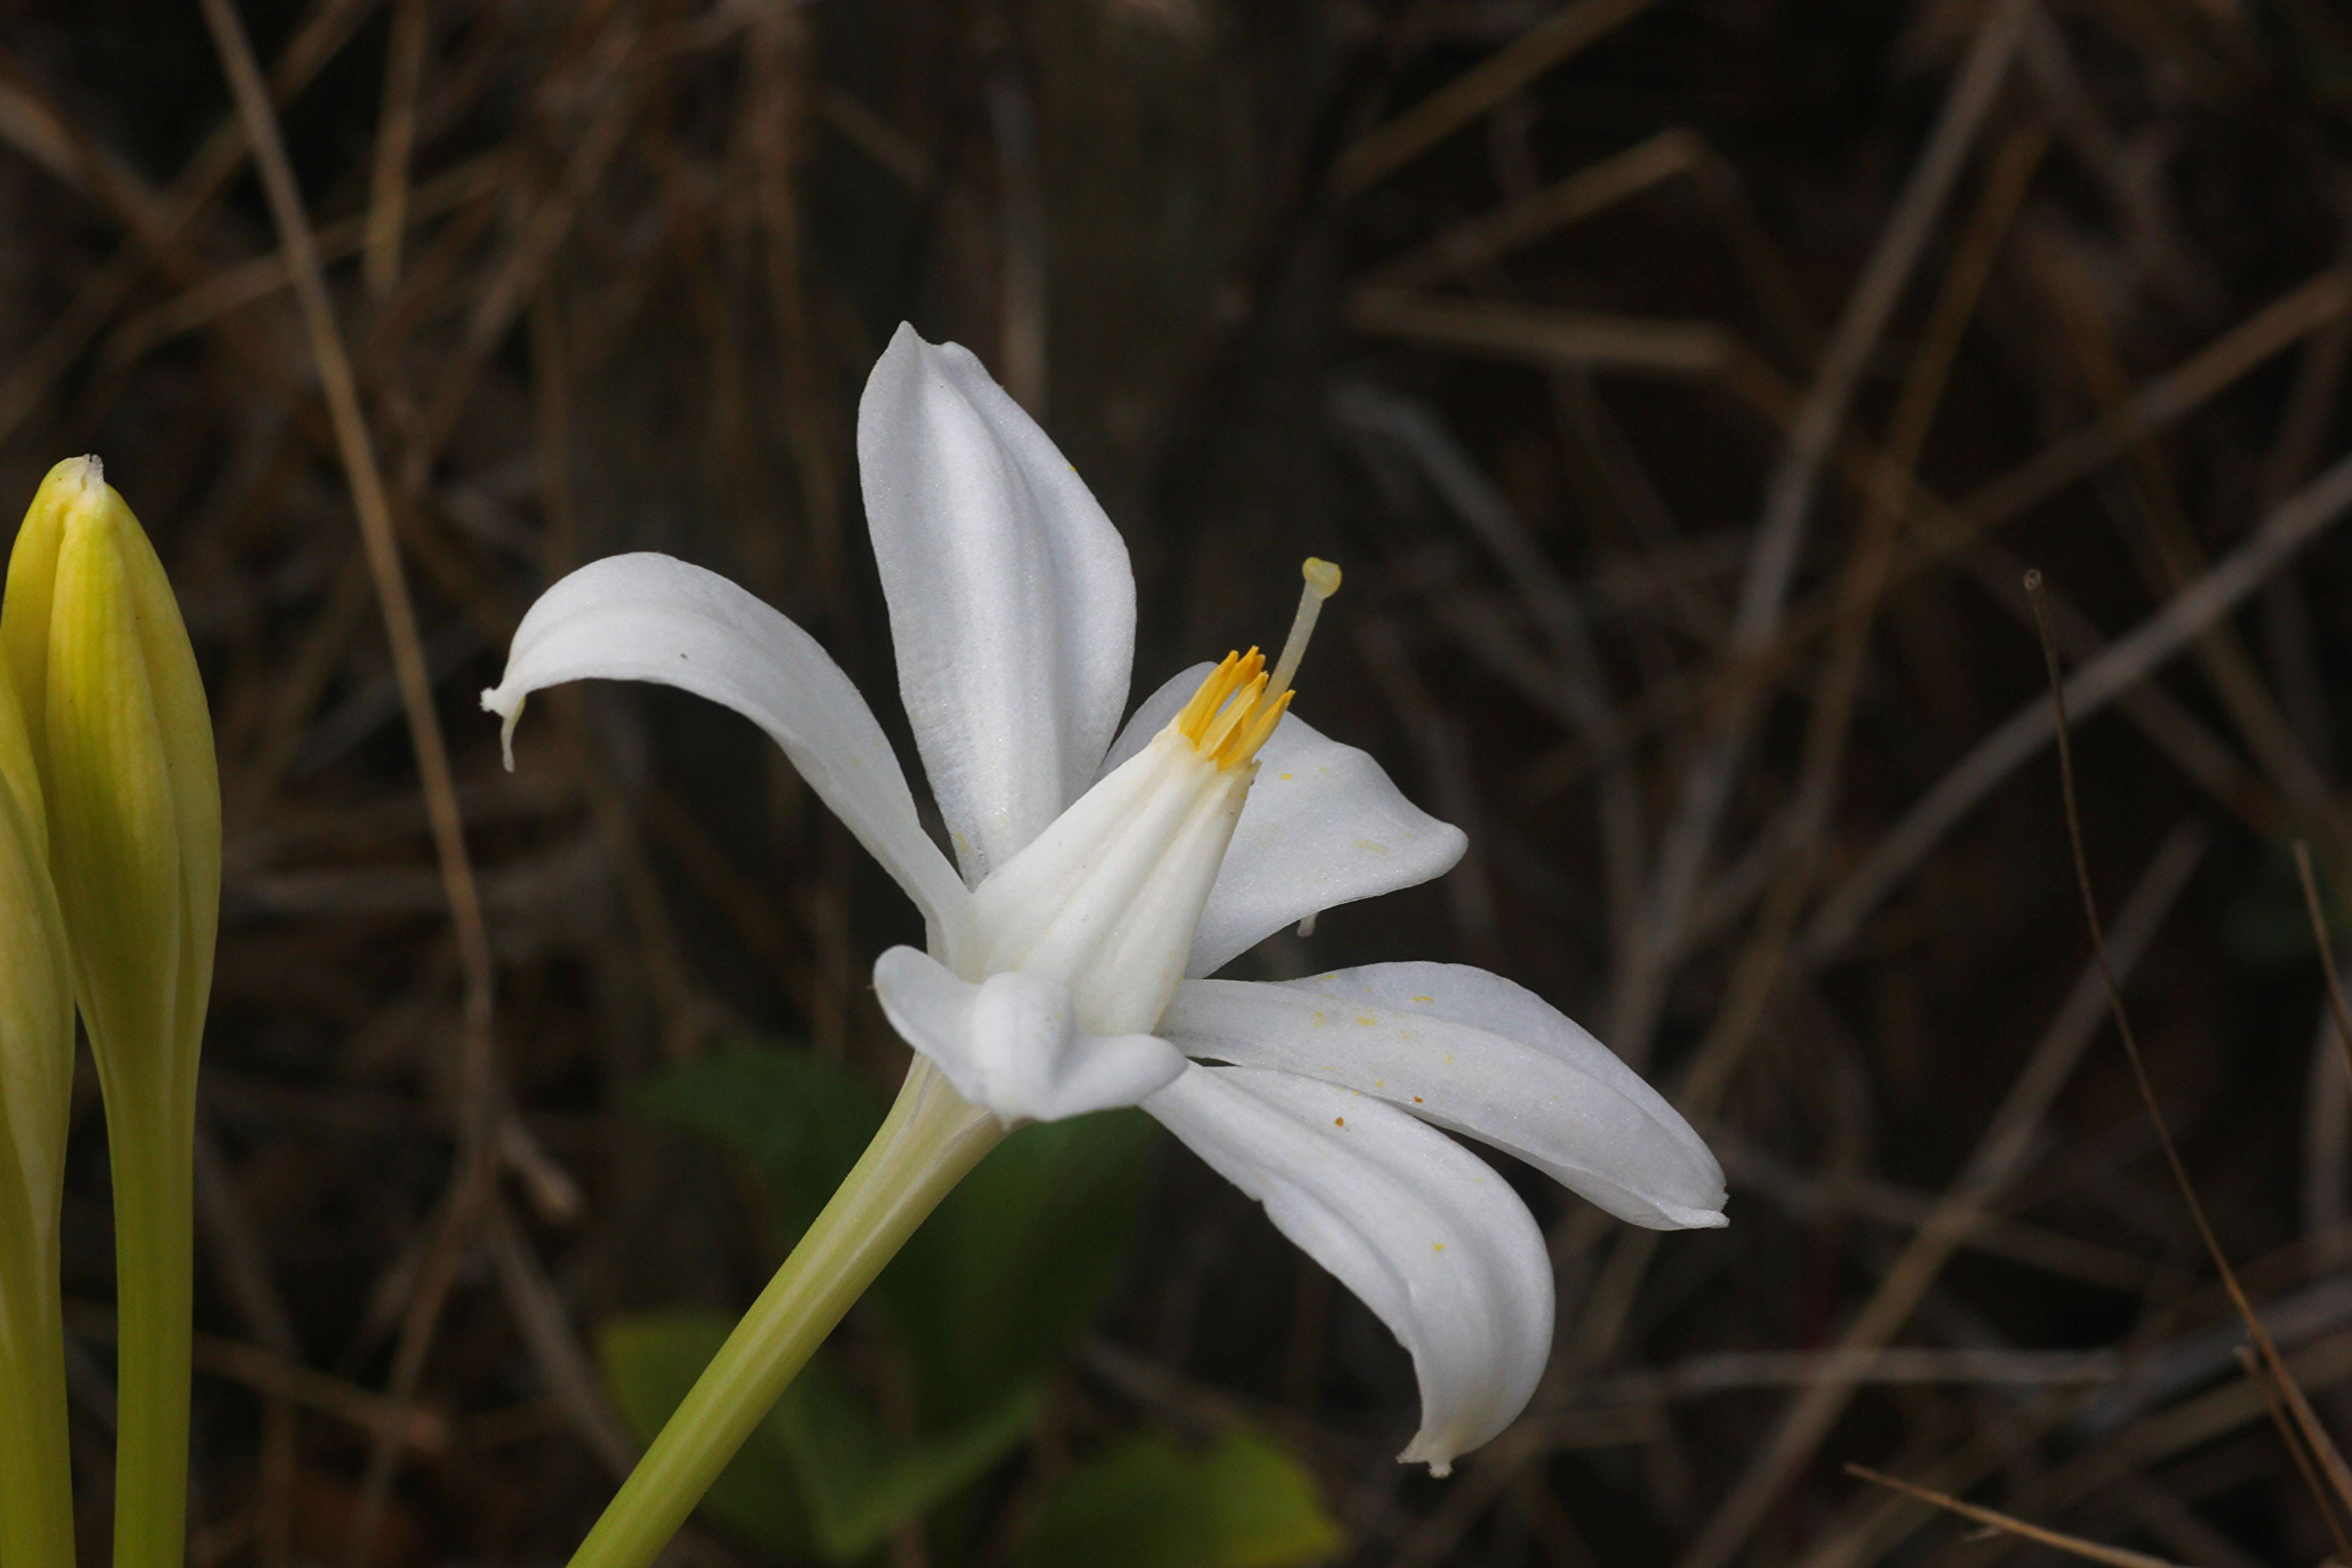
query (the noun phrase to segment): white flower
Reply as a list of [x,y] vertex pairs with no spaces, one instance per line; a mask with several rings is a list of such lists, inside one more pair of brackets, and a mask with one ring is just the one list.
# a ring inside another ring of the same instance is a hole
[[1508,1184],[1438,1128],[1469,1135],[1517,1155],[1620,1217],[1654,1228],[1723,1225],[1721,1168],[1675,1110],[1597,1041],[1528,990],[1479,970],[1433,963],[1384,964],[1276,984],[1206,978],[1262,939],[1318,911],[1440,876],[1464,851],[1463,834],[1412,807],[1370,757],[1285,714],[1301,633],[1270,677],[1255,656],[1181,672],[1145,700],[1122,730],[1134,627],[1134,585],[1123,542],[1069,464],[970,353],[900,330],[874,370],[861,404],[858,445],[867,516],[889,610],[904,704],[961,875],[923,831],[900,766],[873,714],[838,667],[793,623],[723,578],[662,555],[632,553],[591,563],[551,588],[520,624],[502,682],[483,699],[511,728],[530,691],[588,678],[657,680],[722,702],[759,723],[925,914],[929,952],[893,948],[876,963],[876,987],[890,1021],[966,1098],[1009,1123],[1137,1103],[1265,1206],[1276,1224],[1373,1309],[1415,1359],[1423,1424],[1401,1458],[1438,1469],[1501,1431],[1531,1395],[1552,1342],[1553,1275],[1538,1226]]

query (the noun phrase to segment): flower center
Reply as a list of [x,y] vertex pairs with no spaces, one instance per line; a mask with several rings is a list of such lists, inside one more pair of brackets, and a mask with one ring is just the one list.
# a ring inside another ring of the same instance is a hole
[[1251,761],[1279,722],[1294,694],[1291,684],[1325,603],[1340,586],[1341,570],[1330,562],[1309,557],[1301,567],[1306,584],[1284,650],[1270,678],[1264,673],[1264,659],[1255,647],[1246,655],[1228,654],[1181,711],[1171,727],[1224,771]]
[[1206,679],[1171,726],[1193,746],[1194,751],[1225,772],[1251,761],[1287,709],[1294,692],[1286,690],[1267,700],[1268,679],[1262,656],[1255,647],[1245,654],[1230,653]]
[[974,892],[976,946],[965,979],[1013,969],[1050,975],[1070,987],[1079,1026],[1099,1035],[1149,1032],[1183,974],[1193,935],[1256,773],[1255,757],[1280,723],[1293,695],[1290,684],[1324,599],[1338,588],[1339,568],[1310,559],[1299,612],[1281,658],[1269,676],[1259,651],[1230,655],[1208,676],[1176,717],[1133,757],[1101,779],[1030,844],[994,872]]

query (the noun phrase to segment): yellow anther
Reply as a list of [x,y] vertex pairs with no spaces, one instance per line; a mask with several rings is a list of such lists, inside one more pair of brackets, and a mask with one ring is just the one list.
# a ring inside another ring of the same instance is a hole
[[1175,721],[1176,728],[1197,746],[1232,694],[1260,676],[1265,661],[1255,647],[1244,655],[1230,654],[1208,677]]
[[1250,723],[1234,736],[1217,758],[1221,767],[1230,768],[1252,760],[1274,731],[1295,696],[1295,691],[1284,691],[1269,702],[1261,700]]
[[1202,752],[1223,760],[1222,752],[1227,742],[1244,728],[1252,716],[1265,688],[1265,678],[1262,670],[1223,709],[1196,744]]
[[1230,688],[1229,679],[1241,659],[1238,653],[1229,652],[1225,658],[1205,679],[1174,721],[1173,727],[1197,745],[1205,728]]

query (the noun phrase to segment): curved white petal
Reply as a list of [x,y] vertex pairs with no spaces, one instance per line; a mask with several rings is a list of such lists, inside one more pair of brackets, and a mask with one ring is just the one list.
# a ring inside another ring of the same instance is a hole
[[1069,462],[969,352],[954,344],[929,345],[903,324],[873,370],[860,404],[857,446],[867,518],[889,611],[903,700],[965,879],[974,884],[1033,839],[1091,781],[1126,701],[1134,640],[1134,586],[1125,544]]
[[1277,984],[1200,980],[1180,985],[1159,1032],[1191,1056],[1303,1075],[1351,1088],[1520,1157],[1620,1218],[1656,1229],[1724,1226],[1725,1182],[1719,1163],[1681,1115],[1607,1047],[1530,991],[1469,966],[1401,962]]
[[1143,1106],[1223,1175],[1264,1204],[1276,1226],[1336,1276],[1386,1323],[1414,1359],[1423,1405],[1422,1426],[1400,1458],[1444,1474],[1454,1458],[1493,1438],[1520,1412],[1537,1384],[1550,1348],[1554,1308],[1552,1272],[1540,1231],[1506,1180],[1444,1135],[1373,1099],[1311,1079],[1252,1068],[1192,1068]]
[[919,906],[940,939],[952,942],[969,897],[952,868],[921,827],[898,759],[866,703],[821,646],[781,614],[724,577],[663,554],[642,552],[608,557],[582,567],[553,585],[530,607],[515,634],[501,683],[482,695],[483,707],[502,716],[509,742],[528,695],[545,687],[587,679],[645,680],[677,687],[725,705],[750,719],[774,739],[811,786]]
[[962,1096],[1006,1121],[1051,1121],[1141,1101],[1187,1070],[1184,1058],[1173,1047],[1149,1035],[1096,1036],[1076,1027],[1069,989],[1055,980],[1019,971],[1000,972],[975,985],[911,947],[887,950],[875,964],[875,984],[884,1012],[903,1039],[938,1065]]
[[[1331,740],[1293,713],[1286,716],[1258,754],[1259,770],[1196,933],[1188,974],[1211,974],[1265,937],[1319,910],[1420,884],[1449,871],[1467,847],[1464,833],[1413,806],[1369,753]],[[1178,675],[1145,700],[1104,760],[1106,772],[1130,757],[1175,715],[1213,667],[1203,663]]]

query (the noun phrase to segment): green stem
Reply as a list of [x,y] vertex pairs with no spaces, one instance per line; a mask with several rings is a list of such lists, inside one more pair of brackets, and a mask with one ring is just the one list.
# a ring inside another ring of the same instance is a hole
[[890,1112],[867,1150],[687,1395],[572,1558],[571,1568],[647,1568],[821,1342],[936,1205],[1003,1135],[996,1118],[964,1102],[925,1058],[918,1057]]
[[[15,1568],[72,1568],[75,1548],[56,1205],[44,1215],[33,1214],[26,1204],[0,1204],[0,1563]],[[29,1195],[15,1184],[0,1183],[0,1196],[21,1199]]]
[[168,1096],[159,1105],[120,1095],[109,1108],[116,1230],[118,1399],[114,1561],[117,1568],[182,1568],[186,1521],[193,1287],[193,1104],[182,1109]]

